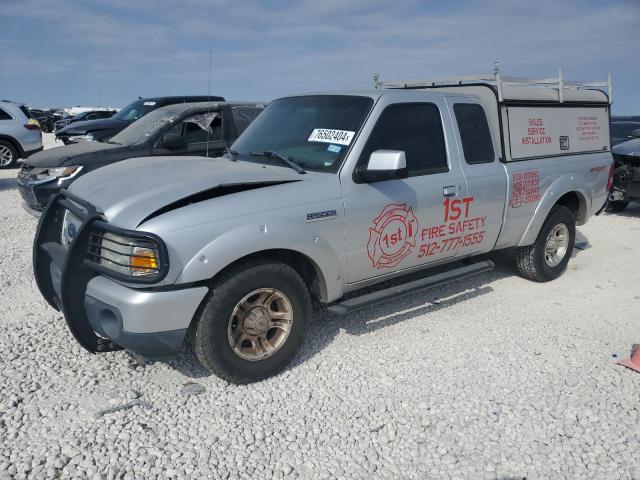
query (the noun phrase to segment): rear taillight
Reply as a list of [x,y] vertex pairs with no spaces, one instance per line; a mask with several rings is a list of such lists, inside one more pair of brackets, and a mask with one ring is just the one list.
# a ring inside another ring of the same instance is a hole
[[611,191],[613,184],[615,169],[615,162],[612,162],[609,172],[609,174],[607,184],[607,192]]
[[25,126],[23,127],[29,130],[39,130],[40,128],[40,126],[35,124],[31,124],[29,123],[22,126]]

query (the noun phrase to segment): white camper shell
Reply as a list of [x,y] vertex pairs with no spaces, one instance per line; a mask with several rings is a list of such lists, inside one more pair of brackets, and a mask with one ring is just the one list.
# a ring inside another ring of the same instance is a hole
[[548,157],[609,151],[610,139],[609,124],[612,87],[610,75],[607,82],[586,83],[565,81],[561,69],[557,78],[533,79],[518,77],[502,77],[498,71],[492,75],[474,75],[418,81],[381,81],[374,75],[374,88],[434,89],[453,94],[469,94],[480,98],[486,110],[487,119],[493,133],[502,132],[502,139],[494,138],[494,143],[502,147],[502,160],[506,162]]

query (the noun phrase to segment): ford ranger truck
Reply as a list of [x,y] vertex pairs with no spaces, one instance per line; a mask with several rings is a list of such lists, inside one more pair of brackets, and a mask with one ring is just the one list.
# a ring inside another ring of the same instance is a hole
[[[605,204],[611,180],[608,95],[592,87],[536,85],[497,77],[495,80],[380,84],[374,90],[318,93],[287,97],[273,101],[222,157],[139,158],[104,167],[81,178],[51,199],[39,222],[33,250],[34,272],[40,291],[51,306],[62,312],[75,339],[90,353],[126,349],[154,359],[175,355],[186,342],[203,365],[228,382],[246,383],[266,378],[286,368],[300,346],[316,301],[341,314],[491,269],[492,262],[475,260],[485,253],[514,247],[517,268],[525,278],[545,283],[564,273],[574,248],[576,225],[582,225]],[[397,278],[395,287],[385,289],[364,287],[449,263],[437,273],[408,281]]]

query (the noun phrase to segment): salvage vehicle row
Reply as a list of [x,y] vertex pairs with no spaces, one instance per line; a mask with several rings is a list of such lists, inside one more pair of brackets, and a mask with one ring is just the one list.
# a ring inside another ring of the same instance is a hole
[[18,185],[25,207],[30,213],[38,215],[46,205],[50,197],[83,175],[107,165],[133,157],[179,155],[216,157],[222,155],[229,146],[255,118],[264,106],[258,103],[243,103],[213,102],[209,103],[182,103],[169,105],[155,110],[133,123],[106,142],[83,142],[46,150],[31,157],[25,161],[18,176]]

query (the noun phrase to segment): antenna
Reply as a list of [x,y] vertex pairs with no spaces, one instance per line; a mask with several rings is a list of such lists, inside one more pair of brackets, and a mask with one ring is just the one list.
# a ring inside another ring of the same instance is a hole
[[[209,118],[210,111],[211,97],[211,90],[212,68],[212,44],[209,47],[209,58],[208,81],[208,87],[207,110],[207,118]],[[208,157],[209,151],[209,138],[211,129],[211,125],[207,126],[206,149],[206,157]]]

